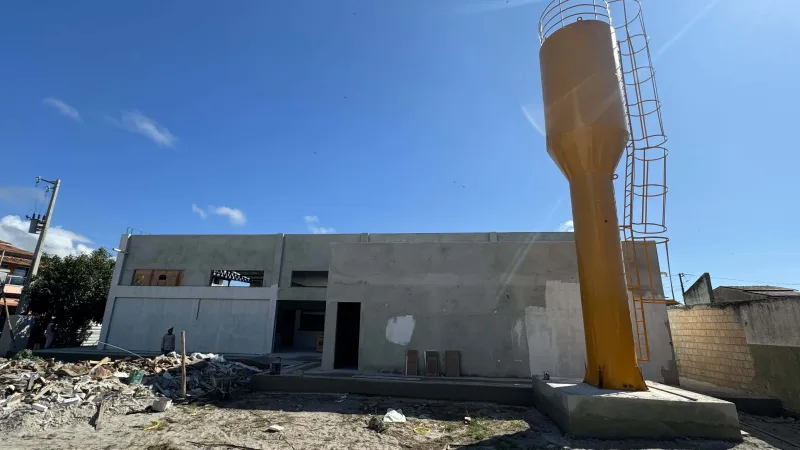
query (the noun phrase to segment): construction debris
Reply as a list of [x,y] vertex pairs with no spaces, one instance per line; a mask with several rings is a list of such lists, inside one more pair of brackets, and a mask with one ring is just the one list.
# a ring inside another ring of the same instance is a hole
[[[43,427],[67,424],[74,420],[101,422],[102,416],[125,414],[134,411],[163,411],[170,407],[172,400],[180,397],[180,357],[174,353],[153,358],[124,358],[113,362],[107,357],[97,361],[82,361],[75,363],[63,363],[50,359],[44,360],[27,352],[11,360],[0,358],[0,433],[24,423],[32,423]],[[251,375],[262,370],[241,363],[228,361],[221,355],[194,353],[187,358],[187,399],[194,399],[211,396],[219,392],[214,380],[226,379],[229,391],[249,386]],[[104,407],[101,415],[98,407],[102,401]]]
[[386,430],[386,426],[384,422],[383,417],[379,416],[371,416],[368,423],[368,428],[377,432],[380,433],[384,432]]
[[152,405],[153,411],[159,412],[163,412],[170,408],[172,404],[172,400],[164,397],[160,397],[155,400]]

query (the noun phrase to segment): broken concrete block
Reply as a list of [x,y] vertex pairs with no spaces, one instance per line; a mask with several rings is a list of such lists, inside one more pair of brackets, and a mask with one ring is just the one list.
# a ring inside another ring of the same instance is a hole
[[42,412],[43,412],[47,411],[48,407],[43,405],[39,403],[33,403],[32,406],[35,410]]
[[167,398],[162,397],[155,400],[152,405],[152,409],[157,412],[163,412],[170,408],[172,404],[172,400]]
[[5,406],[8,407],[12,407],[20,403],[22,399],[22,397],[21,393],[16,393],[6,398],[6,401]]
[[77,397],[69,397],[71,398],[67,398],[63,399],[62,403],[69,405],[67,404],[80,403],[81,401],[81,399]]
[[284,427],[279,425],[272,425],[266,429],[269,432],[279,432],[284,430]]

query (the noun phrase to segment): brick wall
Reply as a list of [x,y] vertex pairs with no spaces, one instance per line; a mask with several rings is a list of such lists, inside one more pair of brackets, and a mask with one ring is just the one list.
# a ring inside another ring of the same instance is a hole
[[739,320],[737,310],[732,308],[720,308],[708,306],[695,306],[690,308],[684,307],[674,307],[669,309],[669,318],[672,332],[672,336],[680,377],[708,382],[720,386],[743,390],[748,390],[755,374],[753,359],[748,346],[744,329]]

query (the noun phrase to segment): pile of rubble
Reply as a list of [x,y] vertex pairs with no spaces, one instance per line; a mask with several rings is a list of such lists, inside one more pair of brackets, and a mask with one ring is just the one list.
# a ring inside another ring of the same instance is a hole
[[[43,426],[63,425],[76,420],[96,420],[102,409],[107,414],[125,414],[135,411],[146,411],[169,402],[159,401],[168,398],[178,398],[181,394],[181,358],[173,352],[168,355],[151,358],[124,358],[112,362],[108,357],[98,361],[82,361],[75,363],[63,363],[50,359],[46,360],[28,355],[10,360],[0,359],[0,431],[14,428],[22,422],[33,420]],[[249,385],[251,375],[262,370],[237,362],[226,361],[221,355],[195,353],[187,358],[187,400],[227,394],[231,391]]]

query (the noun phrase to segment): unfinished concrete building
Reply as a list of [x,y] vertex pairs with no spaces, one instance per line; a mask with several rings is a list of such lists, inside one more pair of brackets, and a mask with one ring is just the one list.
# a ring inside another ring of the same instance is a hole
[[[103,322],[101,341],[133,351],[157,351],[165,329],[186,330],[189,351],[258,355],[304,352],[319,356],[322,369],[352,368],[362,372],[404,372],[407,350],[460,352],[460,374],[487,377],[526,377],[546,371],[556,376],[583,377],[586,353],[573,233],[489,233],[441,234],[215,235],[123,235]],[[646,379],[664,382],[677,381],[665,305],[652,304],[646,308],[651,359],[640,364]]]

